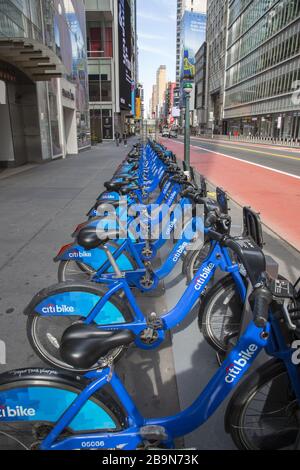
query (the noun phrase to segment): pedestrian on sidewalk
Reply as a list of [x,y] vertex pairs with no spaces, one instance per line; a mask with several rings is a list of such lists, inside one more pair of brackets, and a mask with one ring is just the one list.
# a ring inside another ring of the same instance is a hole
[[123,134],[124,146],[127,147],[127,134],[125,131]]
[[115,136],[116,144],[119,148],[120,140],[120,134],[117,130],[115,133]]

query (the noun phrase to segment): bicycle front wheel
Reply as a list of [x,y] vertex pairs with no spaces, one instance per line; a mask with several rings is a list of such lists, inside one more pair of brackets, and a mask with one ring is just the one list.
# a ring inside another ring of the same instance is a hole
[[238,449],[245,450],[294,450],[299,434],[300,429],[299,414],[299,404],[297,400],[284,364],[273,360],[265,364],[254,372],[237,390],[233,396],[226,411],[225,424],[226,429],[230,434]]
[[200,330],[201,330],[206,341],[218,352],[226,352],[228,347],[228,340],[239,333],[243,308],[243,304],[239,294],[237,291],[234,279],[229,275],[217,282],[207,293],[200,304],[198,321]]

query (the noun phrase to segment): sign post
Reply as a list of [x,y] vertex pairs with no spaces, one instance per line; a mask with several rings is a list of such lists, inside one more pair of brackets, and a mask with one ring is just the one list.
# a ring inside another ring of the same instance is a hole
[[185,124],[184,145],[184,159],[186,167],[186,168],[189,172],[190,168],[190,95],[193,90],[193,87],[191,83],[186,83],[183,85],[183,89],[185,94],[185,100],[186,104],[185,111]]

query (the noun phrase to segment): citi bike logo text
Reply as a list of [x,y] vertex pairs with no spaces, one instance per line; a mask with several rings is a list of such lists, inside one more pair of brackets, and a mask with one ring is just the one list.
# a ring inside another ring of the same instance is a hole
[[87,257],[91,257],[92,255],[91,253],[83,251],[84,252],[80,252],[76,250],[69,253],[69,258],[74,259],[82,258]]
[[49,304],[49,305],[42,308],[42,313],[54,313],[52,314],[59,313],[73,313],[75,312],[75,308],[71,306],[63,305],[60,306],[52,304]]
[[115,198],[115,196],[113,195],[106,194],[102,196],[101,195],[101,199],[108,200],[114,200]]
[[34,417],[36,414],[36,410],[32,408],[25,408],[22,406],[17,406],[13,407],[7,406],[0,406],[0,418],[9,418]]
[[233,383],[236,379],[243,371],[255,354],[259,347],[255,344],[250,344],[247,350],[246,351],[242,351],[239,353],[240,359],[234,361],[226,370],[227,374],[225,378],[225,382],[229,384]]
[[209,276],[215,267],[216,266],[212,263],[211,263],[206,267],[205,267],[199,277],[197,278],[195,286],[195,290],[200,290],[203,285],[206,281]]
[[166,235],[169,236],[170,236],[172,230],[176,227],[177,221],[177,219],[175,219],[175,220],[171,222],[167,230],[166,231]]
[[184,242],[179,248],[173,258],[173,262],[177,262],[185,250],[186,248],[189,244],[186,242]]

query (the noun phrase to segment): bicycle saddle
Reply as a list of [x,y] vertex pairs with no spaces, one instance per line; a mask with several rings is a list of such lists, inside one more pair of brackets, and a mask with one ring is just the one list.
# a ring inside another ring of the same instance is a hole
[[92,368],[100,358],[108,354],[112,350],[121,346],[128,345],[134,341],[134,334],[129,330],[123,330],[119,332],[103,331],[99,330],[96,325],[74,324],[65,331],[62,337],[60,349],[60,354],[64,361],[75,368],[88,369]]
[[125,182],[108,182],[104,183],[104,187],[109,191],[113,192],[115,191],[119,191],[124,185],[128,184],[128,183],[124,181]]
[[120,206],[124,206],[127,204],[127,200],[122,199],[118,200],[110,200],[112,201],[105,199],[107,200],[98,200],[94,207],[96,209],[98,209],[101,205],[102,210],[105,211],[111,209],[111,207],[117,208]]
[[77,236],[77,240],[78,244],[87,250],[91,250],[97,248],[103,241],[104,243],[110,240],[116,240],[119,236],[119,230],[112,230],[104,231],[98,229],[97,226],[86,226],[80,230]]

